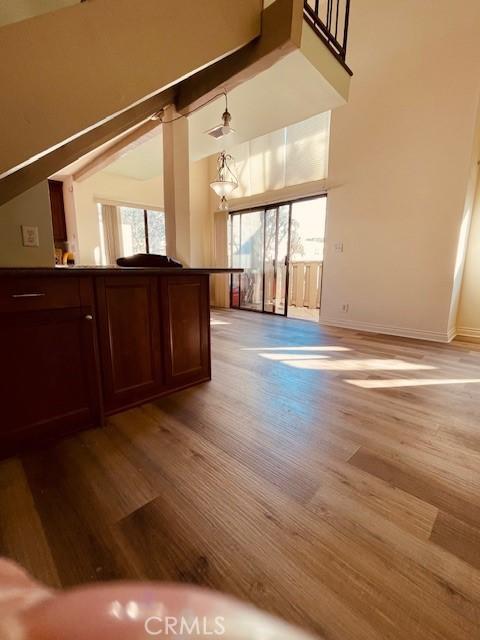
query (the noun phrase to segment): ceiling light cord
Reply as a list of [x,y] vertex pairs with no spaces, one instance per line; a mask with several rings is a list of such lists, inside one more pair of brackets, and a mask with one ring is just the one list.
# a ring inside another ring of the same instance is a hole
[[[228,102],[227,91],[223,90],[222,92],[217,94],[213,96],[208,100],[203,103],[190,111],[188,115],[194,113],[220,97],[222,94],[225,98],[226,111],[228,111]],[[166,121],[162,120],[162,124],[169,124],[186,117],[188,117],[180,113],[178,116],[170,120]],[[157,112],[150,117],[155,116],[161,112]],[[162,112],[164,111],[162,108]]]

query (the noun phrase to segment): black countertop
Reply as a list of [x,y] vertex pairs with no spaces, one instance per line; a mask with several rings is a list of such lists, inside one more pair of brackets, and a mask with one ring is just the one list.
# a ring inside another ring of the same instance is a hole
[[236,268],[217,268],[213,267],[201,268],[182,268],[162,267],[158,268],[150,267],[132,267],[104,266],[82,266],[35,267],[4,267],[0,268],[0,276],[65,276],[72,275],[76,276],[87,275],[93,276],[130,275],[138,274],[179,276],[184,275],[200,275],[230,273],[241,273],[244,269]]

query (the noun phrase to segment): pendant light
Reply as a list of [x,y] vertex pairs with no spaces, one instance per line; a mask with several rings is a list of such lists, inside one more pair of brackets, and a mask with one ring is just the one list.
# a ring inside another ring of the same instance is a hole
[[222,123],[204,132],[216,139],[220,139],[236,131],[230,126],[231,120],[231,115],[228,109],[228,99],[227,94],[228,93],[224,92],[225,100],[225,110],[222,115]]
[[216,180],[211,183],[210,186],[221,199],[219,208],[222,210],[228,210],[228,205],[227,198],[238,186],[238,181],[230,165],[233,161],[232,156],[224,151],[222,151],[217,158],[217,173]]

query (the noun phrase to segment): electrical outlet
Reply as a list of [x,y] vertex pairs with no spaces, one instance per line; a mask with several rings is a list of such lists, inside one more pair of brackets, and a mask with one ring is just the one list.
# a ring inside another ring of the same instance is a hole
[[30,226],[25,226],[23,224],[21,228],[22,232],[23,246],[28,247],[39,247],[39,236],[38,227]]
[[339,241],[334,244],[334,249],[336,253],[343,253],[343,242],[341,241]]
[[344,303],[343,305],[342,303],[342,312],[344,313],[348,313],[349,309],[349,305],[348,303]]

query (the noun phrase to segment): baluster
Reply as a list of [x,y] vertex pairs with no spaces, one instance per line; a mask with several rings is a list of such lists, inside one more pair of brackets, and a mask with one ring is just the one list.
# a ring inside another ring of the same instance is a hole
[[326,24],[329,35],[331,34],[331,30],[332,10],[332,0],[328,0],[327,3],[327,19]]
[[343,56],[345,59],[345,55],[347,46],[347,44],[349,21],[350,0],[346,0],[345,12],[344,21],[344,26],[343,47]]
[[339,0],[337,0],[336,5],[335,25],[335,39],[337,39],[338,31],[339,12]]

